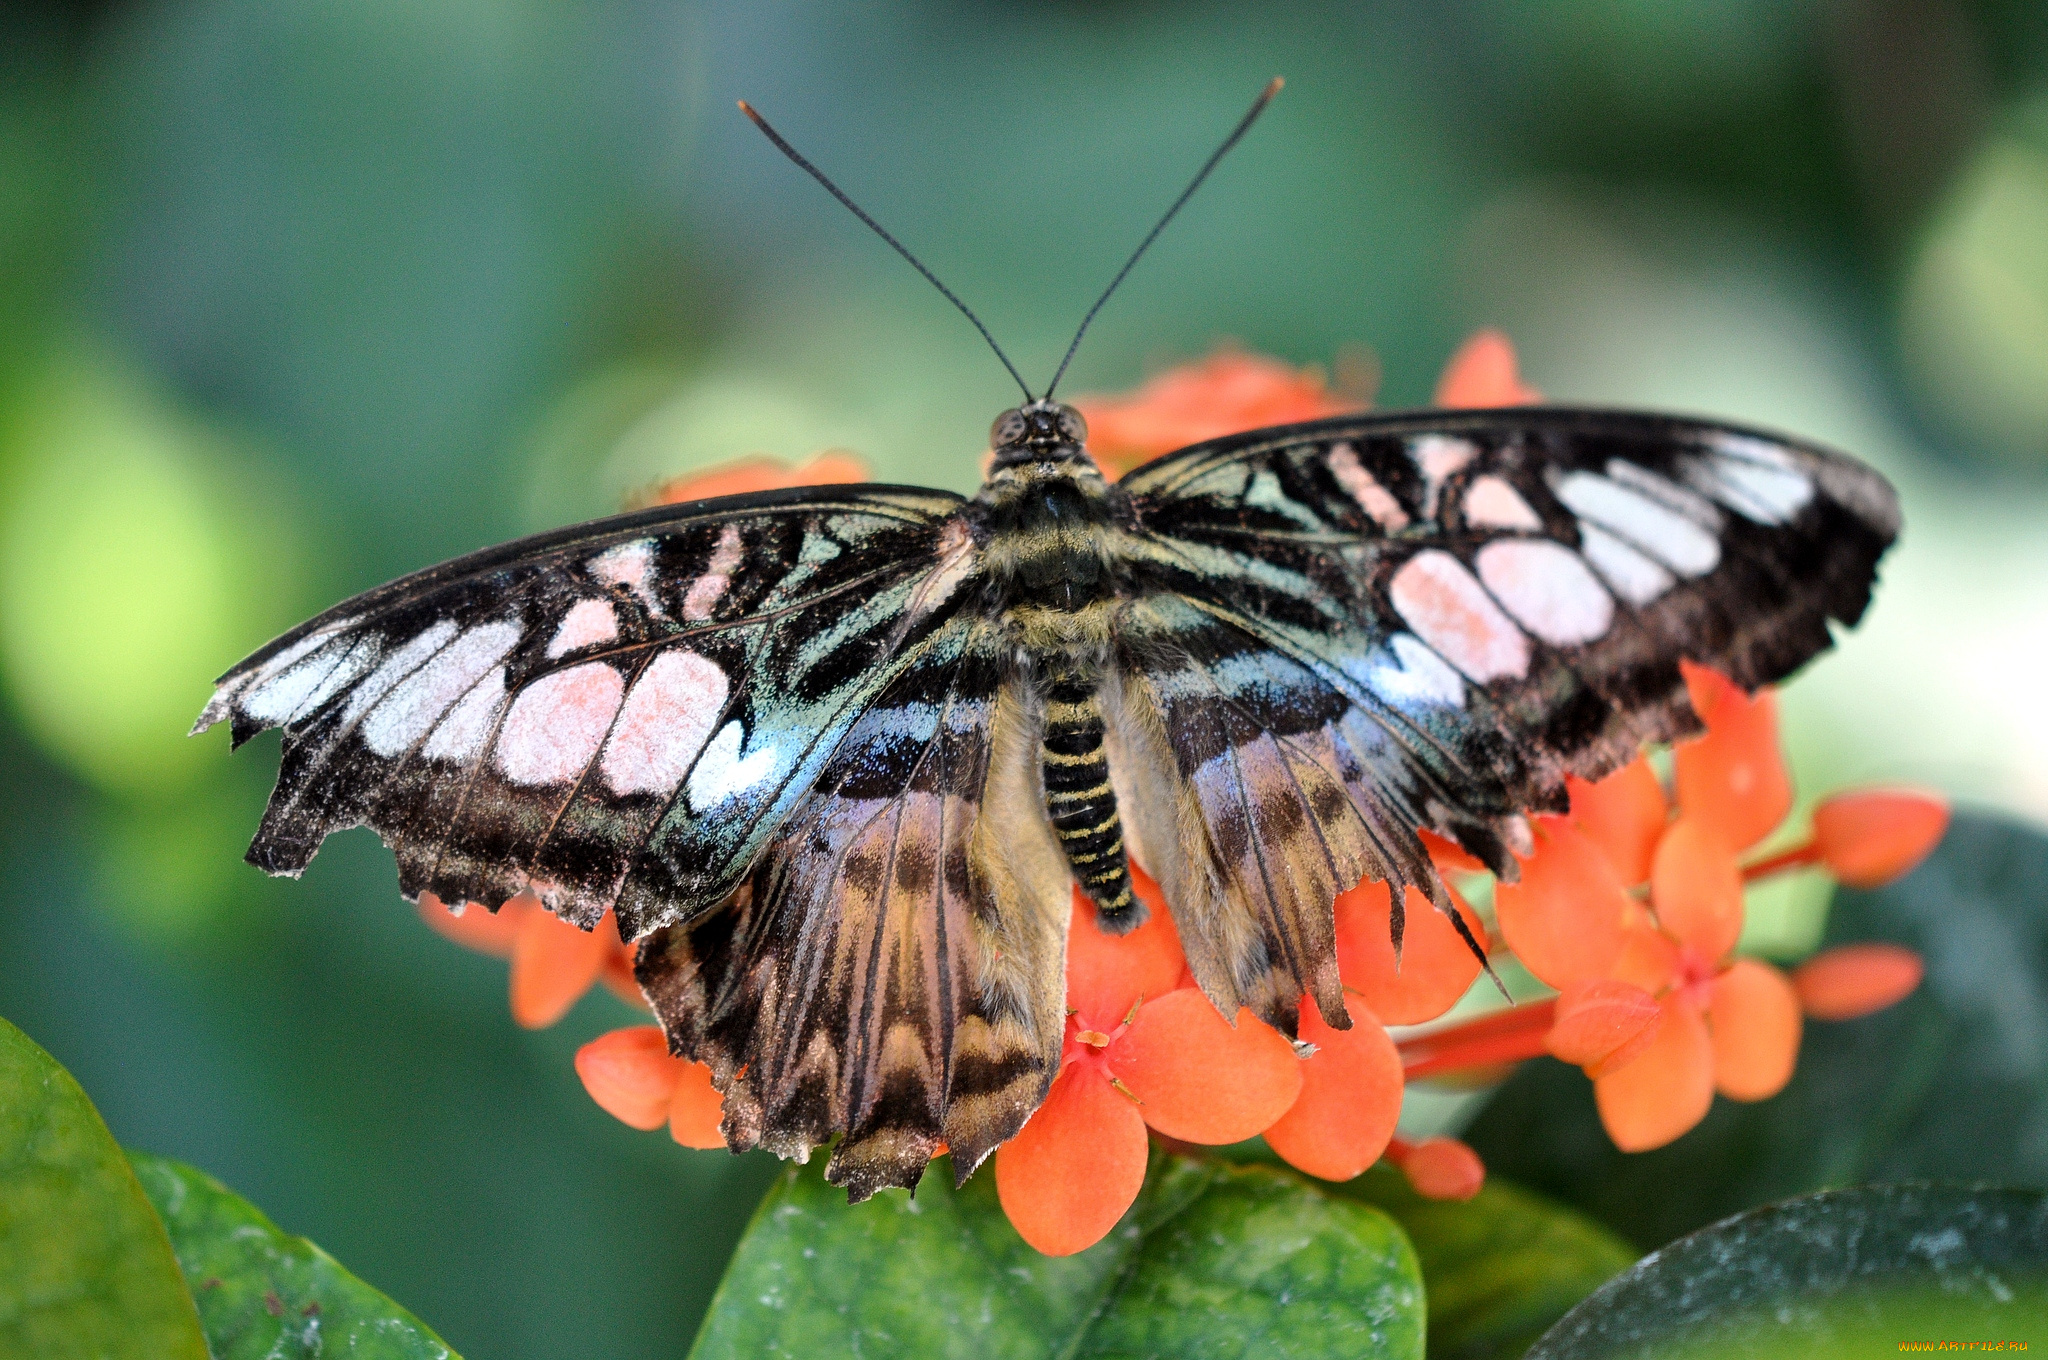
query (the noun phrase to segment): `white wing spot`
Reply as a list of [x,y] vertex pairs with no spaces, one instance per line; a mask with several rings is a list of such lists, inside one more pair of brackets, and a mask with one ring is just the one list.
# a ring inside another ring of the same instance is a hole
[[1604,635],[1613,620],[1614,600],[1581,558],[1563,545],[1543,539],[1503,539],[1486,544],[1475,559],[1480,578],[1489,590],[1523,626],[1550,645],[1564,647],[1586,643]]
[[609,584],[620,586],[634,593],[654,616],[661,617],[663,612],[651,579],[654,545],[652,539],[640,539],[617,545],[591,558],[586,568],[594,577]]
[[1644,494],[1596,474],[1576,470],[1559,479],[1554,489],[1560,501],[1586,521],[1600,525],[1686,578],[1699,577],[1719,564],[1720,546],[1716,535],[1693,519]]
[[498,736],[495,757],[499,769],[509,780],[526,785],[551,785],[573,780],[595,755],[620,705],[624,683],[619,671],[604,662],[591,662],[545,675],[524,688],[515,699]]
[[1359,505],[1361,509],[1387,532],[1397,532],[1409,525],[1409,517],[1397,498],[1390,492],[1363,466],[1351,444],[1339,443],[1332,448],[1329,457],[1330,469],[1342,488]]
[[1690,455],[1682,460],[1683,474],[1693,487],[1754,522],[1769,525],[1786,525],[1811,501],[1815,489],[1812,480],[1797,468],[1785,450],[1754,437],[1725,433],[1714,437],[1712,454]]
[[247,715],[267,723],[286,724],[314,711],[364,673],[376,659],[382,640],[370,635],[345,646],[339,654],[330,658],[312,655],[257,686],[241,700],[241,707]]
[[1639,607],[1649,604],[1676,585],[1676,578],[1666,569],[1595,523],[1580,521],[1581,552],[1615,591],[1630,604]]
[[1511,622],[1468,569],[1455,557],[1439,549],[1427,549],[1410,558],[1393,576],[1388,591],[1396,609],[1418,637],[1470,679],[1481,683],[1504,676],[1520,677],[1526,673],[1530,657],[1529,641]]
[[666,793],[678,785],[723,711],[729,692],[728,678],[719,667],[695,652],[671,649],[658,655],[635,682],[623,704],[605,746],[600,768],[607,783],[618,794]]
[[704,573],[692,581],[686,593],[683,608],[683,616],[687,621],[702,622],[710,618],[713,610],[730,588],[733,573],[741,564],[744,554],[740,528],[736,523],[727,523],[723,527],[710,555]]
[[1540,531],[1543,527],[1541,519],[1514,487],[1502,477],[1489,474],[1475,478],[1462,498],[1463,515],[1467,526],[1494,529]]
[[547,659],[555,659],[569,652],[615,639],[618,634],[616,613],[608,601],[596,599],[584,599],[577,602],[566,614],[546,649]]
[[1460,708],[1465,702],[1465,683],[1455,670],[1413,635],[1402,633],[1393,636],[1390,643],[1397,665],[1380,664],[1372,668],[1369,678],[1375,690],[1392,701],[1407,701],[1426,706]]
[[743,758],[739,757],[745,738],[744,726],[735,719],[724,726],[704,750],[688,779],[687,796],[691,810],[701,812],[763,782],[775,771],[778,761],[773,748],[762,748]]
[[351,723],[380,701],[390,690],[419,669],[454,638],[458,627],[452,620],[442,619],[388,654],[374,672],[351,692],[343,711],[344,720]]
[[474,758],[482,749],[505,699],[505,667],[498,665],[489,670],[448,712],[435,728],[422,749],[422,755],[428,758],[461,762]]
[[1424,435],[1413,440],[1409,447],[1410,455],[1424,478],[1425,490],[1422,512],[1424,519],[1434,519],[1437,514],[1438,499],[1445,481],[1478,457],[1479,450],[1470,440],[1442,435]]
[[520,639],[521,627],[515,622],[500,622],[473,627],[401,682],[371,710],[360,729],[364,742],[376,753],[390,757],[410,749],[454,705],[468,693],[483,674],[500,661]]
[[1722,522],[1721,512],[1705,497],[1639,465],[1620,458],[1608,460],[1605,470],[1607,476],[1618,484],[1647,496],[1711,531],[1718,531]]

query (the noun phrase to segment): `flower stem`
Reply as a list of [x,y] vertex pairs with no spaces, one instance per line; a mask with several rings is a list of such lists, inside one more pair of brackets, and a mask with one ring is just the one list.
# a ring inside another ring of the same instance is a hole
[[1804,843],[1744,867],[1742,875],[1745,882],[1752,882],[1775,874],[1822,863],[1822,857],[1817,840],[1810,839]]
[[1554,1019],[1555,999],[1547,999],[1499,1010],[1473,1020],[1410,1038],[1399,1045],[1406,1080],[1414,1080],[1460,1070],[1510,1063],[1541,1055]]

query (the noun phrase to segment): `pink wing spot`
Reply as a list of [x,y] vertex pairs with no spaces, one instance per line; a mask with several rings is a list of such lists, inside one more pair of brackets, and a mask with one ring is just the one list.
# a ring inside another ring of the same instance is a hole
[[729,693],[728,679],[721,669],[696,652],[671,650],[657,656],[637,680],[621,708],[604,751],[600,769],[609,786],[618,794],[665,793],[675,788],[707,740],[722,713]]
[[613,546],[589,560],[586,568],[597,580],[629,590],[641,600],[651,614],[661,617],[662,610],[651,579],[654,544],[652,540],[642,539]]
[[1332,472],[1345,492],[1383,529],[1389,532],[1397,532],[1408,525],[1409,517],[1400,503],[1361,463],[1353,447],[1347,443],[1339,443],[1330,451],[1329,462]]
[[1564,546],[1547,540],[1505,539],[1486,544],[1477,555],[1477,568],[1486,587],[1517,620],[1549,645],[1564,647],[1592,641],[1605,634],[1613,619],[1614,601],[1581,557]]
[[1468,526],[1512,530],[1540,531],[1543,527],[1541,519],[1514,487],[1503,478],[1489,474],[1476,478],[1466,491],[1462,501],[1464,517]]
[[934,547],[940,565],[917,586],[908,605],[907,612],[911,618],[920,618],[944,604],[959,588],[976,566],[976,558],[970,533],[965,523],[957,519],[947,523]]
[[1530,657],[1529,642],[1459,560],[1445,551],[1430,549],[1417,553],[1394,574],[1388,590],[1393,604],[1410,628],[1430,647],[1470,679],[1481,683],[1504,676],[1520,677],[1526,673]]
[[709,619],[714,608],[730,588],[732,574],[741,564],[744,552],[738,524],[729,523],[724,526],[709,558],[705,572],[692,582],[686,594],[683,607],[684,619],[694,622],[703,622]]
[[506,717],[496,745],[496,763],[504,775],[514,782],[530,785],[560,784],[576,778],[596,753],[619,707],[625,684],[619,672],[607,663],[593,662],[545,675],[521,691]]
[[1469,464],[1478,454],[1478,448],[1468,440],[1444,435],[1424,435],[1414,440],[1410,447],[1410,453],[1424,479],[1425,487],[1423,517],[1430,520],[1436,518],[1439,495],[1446,480]]
[[574,650],[612,640],[618,633],[616,614],[609,602],[595,599],[584,599],[573,606],[563,620],[547,647],[546,656],[552,660]]

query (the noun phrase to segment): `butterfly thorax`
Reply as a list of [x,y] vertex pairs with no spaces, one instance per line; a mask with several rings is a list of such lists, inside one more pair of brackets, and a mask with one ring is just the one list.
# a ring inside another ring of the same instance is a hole
[[999,416],[992,430],[993,458],[984,484],[972,503],[982,570],[991,587],[991,603],[1022,648],[1034,654],[1094,650],[1107,640],[1108,614],[1117,594],[1123,498],[1105,479],[1085,449],[1085,426],[1073,408],[1037,401]]

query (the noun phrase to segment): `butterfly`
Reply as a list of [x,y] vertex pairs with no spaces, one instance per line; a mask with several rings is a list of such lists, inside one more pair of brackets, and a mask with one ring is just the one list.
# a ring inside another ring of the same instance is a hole
[[729,1144],[799,1158],[834,1143],[826,1176],[855,1199],[914,1183],[942,1149],[961,1181],[1042,1103],[1061,1060],[1066,932],[1077,882],[1112,932],[1141,922],[1130,865],[1158,880],[1197,983],[1227,1017],[1248,1009],[1291,1036],[1305,994],[1334,1027],[1351,1024],[1334,952],[1333,899],[1367,877],[1449,904],[1421,834],[1448,836],[1506,881],[1532,846],[1527,814],[1566,809],[1566,775],[1601,776],[1653,742],[1697,731],[1679,662],[1704,663],[1750,689],[1784,678],[1860,618],[1900,517],[1890,485],[1851,458],[1771,434],[1667,415],[1541,407],[1347,416],[1232,435],[1170,453],[1111,483],[1092,461],[1080,412],[1028,390],[992,427],[993,460],[976,495],[868,484],[787,489],[654,508],[490,548],[370,590],[288,632],[222,676],[194,731],[227,721],[236,746],[268,726],[284,729],[280,776],[247,858],[271,874],[298,875],[331,832],[366,824],[395,852],[402,893],[494,908],[522,893],[585,929],[612,911],[673,1051],[711,1066]]

